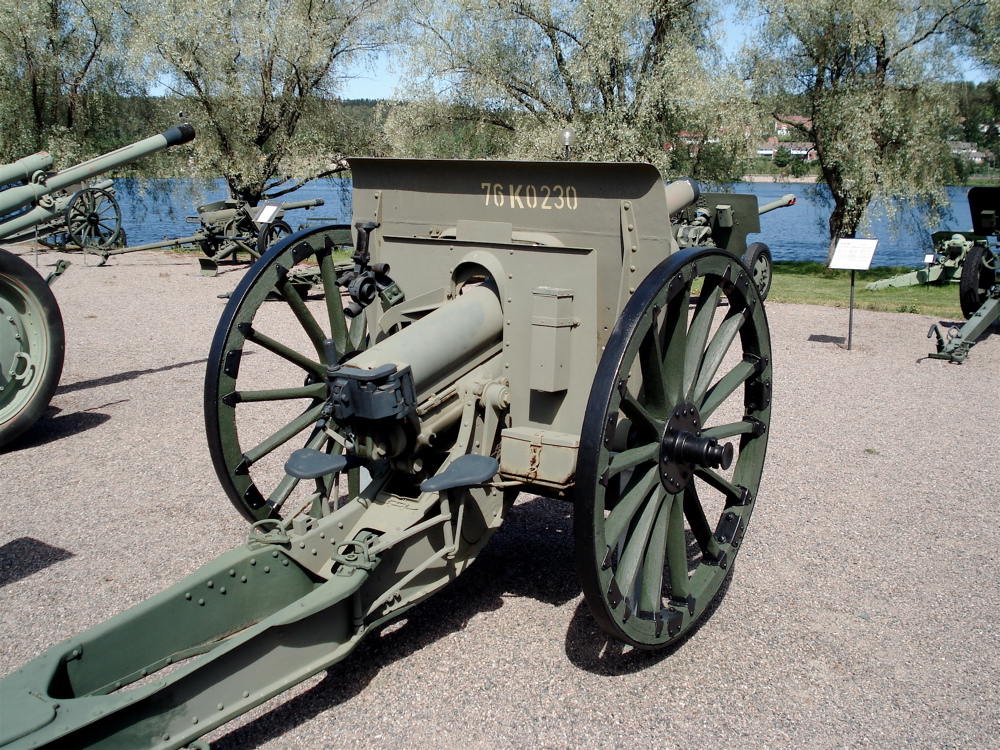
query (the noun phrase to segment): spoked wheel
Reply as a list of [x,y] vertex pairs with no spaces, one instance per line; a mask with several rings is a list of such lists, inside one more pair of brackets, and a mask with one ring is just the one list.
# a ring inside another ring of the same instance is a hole
[[750,272],[752,280],[762,300],[766,299],[771,286],[773,274],[773,262],[768,246],[763,243],[752,243],[742,257],[743,262]]
[[339,225],[311,228],[282,239],[250,268],[228,301],[213,340],[206,375],[205,410],[209,448],[217,474],[229,498],[244,517],[253,522],[282,515],[319,489],[326,493],[324,501],[336,504],[339,477],[329,478],[322,488],[287,475],[282,467],[293,450],[305,447],[336,453],[342,452],[331,428],[324,431],[321,412],[327,397],[325,339],[332,338],[340,355],[365,346],[364,315],[346,323],[334,266],[334,252],[351,245],[350,226]]
[[86,188],[74,194],[65,210],[65,220],[68,236],[72,243],[84,250],[109,247],[120,241],[121,233],[121,214],[119,206],[113,194],[106,190],[97,188]]
[[960,278],[960,306],[966,320],[972,317],[986,301],[989,289],[997,283],[997,274],[996,270],[998,259],[989,249],[981,245],[974,245],[967,253],[964,261]]
[[64,330],[60,311],[53,295],[44,280],[25,262],[13,254],[0,250],[0,446],[7,444],[34,424],[41,416],[53,395],[61,374],[64,356]]
[[276,243],[280,239],[291,234],[292,230],[286,222],[279,220],[265,225],[258,235],[256,248],[258,255],[263,255],[269,247]]
[[670,256],[645,279],[623,310],[601,358],[585,415],[578,458],[574,523],[577,563],[585,598],[597,621],[610,636],[640,648],[660,648],[681,639],[710,607],[731,569],[756,500],[764,462],[770,417],[771,351],[764,307],[743,266],[729,253],[715,249],[688,249]]

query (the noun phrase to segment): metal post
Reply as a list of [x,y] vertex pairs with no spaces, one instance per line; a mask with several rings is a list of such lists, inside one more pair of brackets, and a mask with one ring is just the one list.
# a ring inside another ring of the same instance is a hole
[[851,269],[851,274],[850,296],[849,315],[848,350],[851,350],[852,346],[853,318],[854,299],[855,281],[855,270]]

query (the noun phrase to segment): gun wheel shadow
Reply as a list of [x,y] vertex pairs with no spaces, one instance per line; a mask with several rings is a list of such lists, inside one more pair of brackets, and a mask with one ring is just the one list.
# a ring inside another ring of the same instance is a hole
[[[384,668],[464,629],[474,616],[501,609],[505,598],[528,597],[551,606],[561,606],[582,595],[577,577],[572,534],[572,506],[562,501],[538,497],[514,505],[506,521],[471,568],[450,585],[396,620],[369,634],[345,660],[329,669],[319,683],[246,724],[210,742],[213,750],[249,750],[275,739],[298,726],[359,696]],[[659,651],[634,650],[608,638],[592,618],[586,603],[581,598],[566,631],[565,648],[568,660],[578,668],[602,676],[618,676],[646,669],[674,653],[710,618],[729,585],[730,575],[714,605],[680,643]]]

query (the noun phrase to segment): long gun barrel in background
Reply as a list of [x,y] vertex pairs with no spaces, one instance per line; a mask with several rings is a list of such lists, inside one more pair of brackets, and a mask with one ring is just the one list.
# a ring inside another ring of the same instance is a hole
[[45,175],[43,171],[52,165],[51,157],[43,151],[0,168],[0,182],[7,184],[20,180],[27,180],[27,184],[8,188],[0,193],[0,216],[8,214],[30,204],[36,204],[30,210],[6,220],[0,219],[0,238],[6,237],[28,227],[51,219],[55,211],[46,199],[50,194],[82,182],[90,178],[170,147],[191,141],[195,136],[194,127],[187,123],[183,123],[162,133],[142,140],[53,174]]
[[795,204],[797,200],[796,196],[793,194],[785,194],[784,196],[772,202],[759,207],[758,216],[778,208],[790,206]]

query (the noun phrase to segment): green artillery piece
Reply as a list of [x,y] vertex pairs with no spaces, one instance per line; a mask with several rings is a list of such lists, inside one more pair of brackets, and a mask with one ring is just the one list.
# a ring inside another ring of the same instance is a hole
[[969,254],[975,247],[985,245],[988,235],[980,234],[976,227],[976,207],[980,201],[987,200],[981,191],[989,191],[994,188],[971,188],[968,197],[973,215],[974,228],[972,232],[961,232],[941,231],[933,234],[934,256],[933,260],[923,268],[889,278],[872,282],[866,285],[866,290],[879,290],[929,284],[937,284],[960,283]]
[[[64,329],[58,305],[47,284],[29,265],[12,253],[0,249],[0,447],[8,443],[37,421],[47,406],[58,383],[64,358]],[[51,173],[52,157],[43,151],[0,167],[0,186],[7,185],[0,193],[0,238],[22,237],[39,223],[51,225],[63,219],[69,229],[74,211],[89,212],[99,207],[99,193],[109,195],[104,187],[75,188],[100,174],[177,144],[185,143],[194,138],[194,127],[183,125],[58,172]],[[89,215],[82,218],[81,238],[92,238],[107,228],[102,217],[92,227]],[[61,265],[47,280],[50,284],[64,269]],[[72,193],[68,203],[61,206],[59,197]]]
[[268,201],[256,207],[240,199],[229,198],[197,207],[198,215],[186,217],[187,223],[196,223],[201,226],[193,235],[123,248],[94,250],[101,258],[101,265],[111,256],[138,251],[171,248],[198,247],[207,257],[199,259],[203,275],[215,276],[219,262],[228,259],[236,261],[238,252],[245,252],[251,261],[256,260],[273,243],[292,232],[291,228],[284,220],[285,211],[302,208],[307,210],[325,204],[322,199],[293,202]]
[[953,327],[944,335],[937,323],[928,330],[928,338],[936,337],[936,352],[928,355],[932,358],[944,359],[961,364],[968,356],[971,348],[990,325],[1000,319],[1000,283],[997,275],[1000,270],[1000,245],[995,243],[990,247],[987,237],[997,237],[1000,233],[998,218],[1000,214],[1000,187],[977,187],[969,191],[970,208],[972,213],[975,242],[967,251],[961,271],[959,292],[961,309],[967,321],[961,328]]
[[762,299],[766,299],[773,278],[773,267],[771,254],[767,245],[759,242],[747,246],[747,234],[760,232],[759,216],[770,211],[796,204],[795,194],[787,194],[776,200],[758,208],[756,196],[749,194],[717,193],[703,193],[695,205],[687,207],[676,216],[674,224],[675,239],[680,247],[718,247],[742,258],[746,266],[751,270],[753,281]]
[[[651,165],[353,159],[353,266],[338,274],[332,255],[346,227],[316,227],[283,238],[250,268],[226,305],[209,354],[204,408],[210,452],[224,491],[251,526],[248,540],[166,591],[44,653],[0,682],[0,746],[12,748],[178,748],[346,657],[362,638],[443,587],[472,564],[522,490],[572,501],[578,572],[590,610],[609,636],[642,649],[660,649],[685,637],[723,591],[757,500],[769,433],[772,366],[766,311],[748,270],[732,253],[716,248],[678,248],[670,218],[698,200],[698,187],[685,179],[666,185]],[[303,297],[292,272],[317,268],[322,287]]]
[[983,239],[970,232],[960,233],[944,231],[933,233],[932,238],[934,245],[934,260],[925,267],[903,274],[869,283],[865,286],[867,290],[879,290],[929,284],[937,284],[958,283],[967,254],[975,245]]
[[86,249],[115,247],[124,244],[126,238],[121,219],[121,212],[115,196],[113,180],[107,179],[88,184],[72,185],[49,196],[54,201],[52,219],[28,228],[5,238],[8,243],[36,241],[50,248],[63,250],[71,248]]

